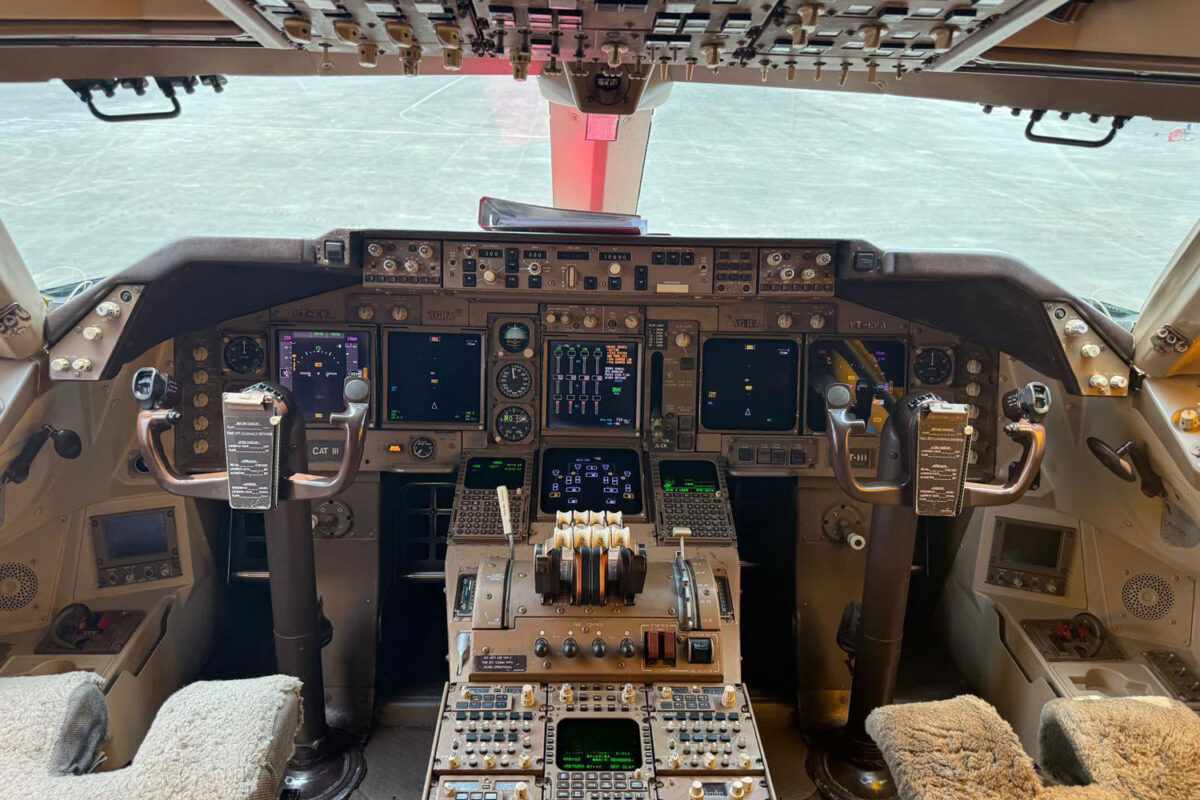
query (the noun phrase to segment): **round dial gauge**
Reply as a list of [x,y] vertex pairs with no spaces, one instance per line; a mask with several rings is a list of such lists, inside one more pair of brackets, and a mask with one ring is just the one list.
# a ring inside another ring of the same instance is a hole
[[532,432],[533,423],[531,415],[525,409],[514,406],[510,406],[501,410],[496,418],[495,430],[498,437],[506,442],[518,442],[527,438]]
[[418,437],[411,440],[409,444],[409,450],[411,455],[418,460],[427,460],[434,456],[436,449],[435,443],[430,439],[426,437]]
[[530,342],[530,331],[528,326],[521,322],[509,322],[502,325],[499,330],[499,341],[502,348],[507,352],[516,353],[524,351]]
[[914,374],[921,383],[927,385],[942,385],[948,383],[953,375],[953,360],[949,351],[941,348],[923,348],[918,351],[914,360],[913,367]]
[[504,366],[498,373],[496,379],[497,387],[501,394],[508,398],[513,399],[525,396],[532,387],[532,375],[530,371],[525,365],[517,363],[511,363]]
[[247,336],[238,336],[230,339],[224,348],[223,355],[225,366],[231,371],[238,374],[253,374],[261,371],[265,362],[265,352],[261,343],[253,337]]

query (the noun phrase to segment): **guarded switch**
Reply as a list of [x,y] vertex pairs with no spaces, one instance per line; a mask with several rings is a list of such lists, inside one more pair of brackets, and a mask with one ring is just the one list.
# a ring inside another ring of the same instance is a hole
[[688,649],[687,658],[689,663],[696,664],[711,664],[713,661],[713,648],[712,639],[705,637],[693,637],[688,639]]

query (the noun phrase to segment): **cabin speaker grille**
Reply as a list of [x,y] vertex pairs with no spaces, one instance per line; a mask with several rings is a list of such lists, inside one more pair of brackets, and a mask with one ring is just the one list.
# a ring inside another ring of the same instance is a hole
[[19,611],[29,606],[37,596],[39,585],[38,577],[34,570],[24,563],[13,561],[0,562],[0,611]]
[[1143,620],[1154,621],[1162,619],[1168,615],[1175,604],[1175,595],[1166,579],[1157,574],[1144,573],[1131,576],[1124,584],[1121,591],[1123,606],[1133,616]]

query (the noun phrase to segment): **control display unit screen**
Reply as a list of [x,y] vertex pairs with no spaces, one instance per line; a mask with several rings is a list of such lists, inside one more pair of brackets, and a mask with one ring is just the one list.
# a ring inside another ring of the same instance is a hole
[[604,341],[552,340],[548,343],[547,360],[546,427],[552,429],[598,429],[610,431],[636,431],[638,414],[638,344],[632,342]]
[[992,564],[1019,569],[1029,569],[1056,572],[1064,568],[1065,544],[1073,535],[1073,529],[1021,520],[998,518],[996,524],[995,540],[993,545]]
[[743,430],[788,431],[796,428],[799,388],[799,343],[790,339],[710,338],[703,345],[703,369],[701,395],[701,423],[709,430]]
[[500,486],[504,486],[510,489],[517,489],[523,486],[526,466],[524,458],[496,458],[474,457],[467,461],[464,488],[471,489],[494,490]]
[[484,357],[483,334],[479,332],[446,332],[388,331],[387,336],[387,374],[386,417],[388,423],[434,423],[476,427],[480,426],[483,401],[483,373]]
[[641,514],[643,506],[641,474],[639,456],[633,449],[548,448],[542,458],[540,501],[542,512],[551,514],[560,511],[619,511],[627,515]]
[[867,423],[867,433],[878,434],[889,416],[884,398],[898,400],[904,395],[907,379],[907,348],[902,340],[845,338],[841,339],[821,339],[812,343],[809,350],[806,413],[809,428],[816,433],[826,430],[825,390],[832,383],[848,384],[854,392],[853,415]]
[[630,772],[642,766],[640,725],[633,719],[596,718],[592,719],[568,718],[560,721],[557,726],[556,766],[562,771],[611,772]]
[[326,424],[332,414],[343,411],[346,406],[343,391],[346,377],[354,375],[369,379],[370,349],[368,334],[363,332],[323,330],[283,330],[278,332],[278,382],[293,392],[306,422]]
[[704,460],[665,460],[659,463],[659,472],[662,489],[665,494],[680,495],[714,494],[720,490],[719,478],[716,467],[712,462]]
[[153,559],[171,557],[173,524],[171,524],[167,509],[157,509],[150,511],[139,511],[96,517],[94,523],[98,532],[96,559],[106,566],[117,564],[131,564]]

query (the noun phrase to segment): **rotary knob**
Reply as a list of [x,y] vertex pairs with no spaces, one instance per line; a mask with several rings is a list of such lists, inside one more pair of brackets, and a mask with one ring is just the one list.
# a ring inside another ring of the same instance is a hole
[[735,707],[737,700],[736,688],[732,685],[726,685],[723,690],[721,697],[722,706],[727,709]]
[[814,330],[820,330],[824,328],[826,324],[826,319],[824,315],[817,313],[815,313],[811,315],[810,314],[809,323],[810,328]]
[[80,372],[86,372],[91,370],[93,365],[92,361],[87,358],[82,357],[76,358],[71,362],[71,369]]
[[359,320],[366,321],[374,320],[375,315],[375,310],[373,306],[363,304],[365,305],[359,305],[356,310],[356,315]]
[[608,271],[610,275],[615,276],[619,276],[622,271],[622,267],[620,263],[613,262],[608,265]]
[[544,317],[545,322],[548,324],[553,324],[558,321],[558,317],[556,313],[552,312],[547,312]]
[[560,686],[558,695],[560,702],[570,705],[574,703],[574,691],[570,683],[565,683]]
[[703,800],[705,795],[704,786],[702,782],[698,780],[693,780],[689,789],[689,795],[690,800]]
[[522,706],[526,708],[533,708],[536,704],[536,697],[534,687],[529,684],[522,685],[521,698]]
[[682,764],[681,758],[679,753],[673,751],[669,753],[667,760],[668,766],[672,769],[679,769]]
[[202,455],[208,452],[209,446],[208,442],[203,439],[198,439],[193,444],[193,450],[195,454]]
[[404,271],[411,274],[417,272],[420,268],[420,263],[415,259],[409,259],[404,260],[403,267]]
[[589,313],[584,316],[583,321],[584,327],[590,329],[597,327],[599,323],[599,320],[597,316]]
[[744,769],[749,769],[752,764],[752,760],[750,755],[746,752],[742,752],[739,756],[739,765]]
[[[458,769],[461,764],[460,760],[457,755],[450,755],[447,761],[447,764],[450,769]],[[450,798],[454,798],[454,788],[451,786],[447,786],[446,796]]]
[[104,301],[99,304],[96,309],[96,314],[102,318],[115,319],[119,317],[121,313],[121,308],[119,304],[113,301]]
[[103,336],[103,330],[97,326],[87,326],[82,331],[82,337],[87,341],[92,342],[100,340]]
[[432,257],[433,253],[433,248],[427,244],[418,245],[418,255],[424,259],[428,259]]
[[779,328],[784,329],[790,329],[794,323],[793,316],[789,313],[780,313],[777,317],[776,323]]
[[62,357],[51,359],[50,366],[51,370],[60,372],[68,370],[71,364],[70,360]]
[[633,704],[636,699],[636,690],[632,683],[626,683],[622,688],[622,701],[627,704]]
[[1090,388],[1098,390],[1107,390],[1109,387],[1109,381],[1106,376],[1097,373],[1090,376],[1088,382]]
[[1101,349],[1099,345],[1092,343],[1084,344],[1080,349],[1080,353],[1083,358],[1090,359],[1098,357],[1101,353]]
[[746,787],[742,780],[738,779],[731,782],[728,788],[728,796],[734,800],[742,800],[746,795]]
[[624,324],[627,329],[636,330],[640,323],[639,317],[635,314],[627,314],[624,319]]
[[822,267],[830,265],[832,262],[832,255],[826,251],[821,253],[816,256],[816,263]]
[[394,321],[401,322],[406,321],[409,317],[409,311],[407,307],[398,305],[391,308],[391,316]]
[[1119,375],[1114,375],[1109,378],[1109,382],[1110,388],[1120,390],[1128,387],[1128,380],[1125,376],[1117,374]]
[[491,269],[488,269],[483,271],[483,278],[486,283],[493,283],[497,280],[497,275],[495,271]]
[[715,768],[717,764],[717,755],[711,752],[706,752],[703,757],[703,763],[705,768],[710,770]]
[[678,332],[674,338],[675,345],[681,348],[685,348],[689,347],[692,341],[691,335],[687,331]]
[[373,257],[379,257],[383,252],[383,246],[377,242],[372,242],[368,245],[367,250],[368,254]]
[[391,272],[396,270],[398,266],[396,260],[392,258],[388,258],[383,260],[382,264],[382,268],[386,271]]
[[1200,429],[1200,411],[1194,408],[1184,408],[1179,413],[1177,425],[1180,429],[1186,432],[1194,432]]
[[669,686],[664,686],[659,691],[661,699],[668,702],[673,700],[673,687]]
[[483,766],[489,769],[494,768],[496,764],[496,759],[492,754],[488,753],[483,756]]
[[782,280],[786,281],[790,281],[795,278],[796,273],[794,268],[788,267],[780,270],[780,276]]
[[[524,782],[518,782],[514,788],[513,800],[530,800],[530,796],[528,784]],[[528,756],[525,756],[523,761],[528,761]]]
[[1081,319],[1070,319],[1064,325],[1063,331],[1067,336],[1074,337],[1086,334],[1089,330],[1088,324]]
[[801,279],[804,281],[811,281],[815,279],[817,274],[815,269],[809,268],[805,268],[801,273]]

